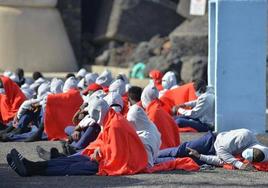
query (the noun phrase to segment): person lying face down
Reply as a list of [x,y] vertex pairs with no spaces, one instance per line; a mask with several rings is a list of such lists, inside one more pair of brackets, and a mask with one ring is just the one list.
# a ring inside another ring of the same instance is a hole
[[157,157],[158,157],[158,153],[161,145],[161,135],[154,123],[150,121],[147,116],[143,109],[137,105],[134,105],[130,107],[130,108],[127,115],[127,120],[132,123],[132,125],[135,129],[138,135],[142,141],[145,147],[147,153],[148,159],[148,164],[150,167],[154,166],[154,163]]
[[112,109],[110,109],[107,103],[103,99],[96,97],[88,107],[88,113],[92,119],[93,119],[103,127],[103,130],[95,141],[90,144],[82,153],[82,155],[77,155],[68,157],[64,157],[46,161],[34,162],[28,160],[21,155],[16,149],[12,149],[10,153],[7,156],[7,161],[10,167],[20,176],[30,176],[39,175],[54,176],[77,175],[90,175],[98,173],[100,175],[116,175],[133,174],[141,172],[147,167],[148,161],[145,149],[143,144],[133,128],[131,126],[129,122],[121,115],[117,113]]
[[[231,164],[238,169],[243,170],[250,170],[255,169],[251,163],[258,162],[264,162],[268,161],[268,147],[260,144],[257,139],[255,135],[250,130],[246,129],[237,129],[230,131],[219,133],[216,138],[214,145],[215,149],[215,155],[204,155],[198,152],[194,148],[189,148],[189,154],[198,158],[202,161],[207,162],[205,163],[218,166],[222,166],[226,163]],[[234,157],[236,155],[242,155],[242,157],[250,162],[246,164],[240,161]]]

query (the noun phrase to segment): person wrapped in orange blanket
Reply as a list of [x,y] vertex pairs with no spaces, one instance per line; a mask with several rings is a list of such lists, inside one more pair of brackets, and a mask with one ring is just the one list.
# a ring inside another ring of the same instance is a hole
[[55,176],[76,175],[90,175],[98,173],[100,175],[116,175],[135,174],[143,171],[146,169],[148,162],[146,151],[142,142],[131,125],[123,116],[111,109],[105,101],[99,97],[97,97],[91,101],[91,105],[88,106],[88,113],[95,121],[101,125],[102,130],[97,139],[93,142],[83,151],[82,155],[78,155],[67,157],[59,158],[47,161],[35,162],[30,161],[25,158],[14,148],[7,156],[7,161],[11,168],[21,176],[46,175]]
[[49,140],[62,140],[67,139],[67,135],[65,134],[64,130],[67,126],[72,124],[72,119],[74,115],[82,104],[83,104],[83,100],[81,96],[79,91],[75,88],[77,88],[77,80],[73,77],[69,77],[66,81],[63,88],[63,93],[57,94],[52,94],[48,95],[45,109],[44,124],[44,128],[45,132],[47,135]]
[[189,101],[196,100],[197,98],[194,87],[193,83],[187,83],[189,84],[182,85],[173,89],[169,90],[166,91],[160,98],[160,99],[163,103],[163,109],[170,114],[172,114],[172,109],[174,106],[184,104],[184,103]]
[[153,84],[149,84],[149,85],[145,87],[142,93],[141,97],[141,101],[142,105],[146,112],[150,120],[156,125],[158,129],[161,134],[161,139],[162,143],[160,149],[163,149],[171,147],[175,147],[179,145],[180,143],[180,138],[177,126],[175,122],[171,116],[164,110],[162,108],[163,103],[158,99],[158,95],[159,93],[155,86]]
[[7,128],[7,124],[11,122],[15,116],[20,106],[26,99],[25,95],[23,93],[20,89],[18,85],[9,78],[4,76],[0,76],[0,127],[3,129]]

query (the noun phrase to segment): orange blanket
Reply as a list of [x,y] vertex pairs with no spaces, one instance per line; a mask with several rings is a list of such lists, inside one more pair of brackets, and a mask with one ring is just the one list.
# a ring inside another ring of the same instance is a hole
[[121,114],[124,114],[122,115],[126,117],[126,116],[128,112],[129,108],[128,101],[129,103],[128,98],[128,93],[125,93],[122,97],[123,102],[124,106]]
[[98,175],[118,175],[135,174],[141,172],[145,170],[148,162],[147,155],[143,144],[134,129],[126,119],[120,114],[111,109],[106,116],[104,120],[103,127],[104,127],[103,132],[99,134],[98,138],[93,142],[84,150],[82,154],[89,156],[94,153],[94,150],[99,147],[102,155],[98,160],[99,164],[99,170]]
[[164,110],[170,114],[173,106],[182,104],[189,101],[196,100],[197,98],[197,96],[195,94],[195,90],[193,84],[194,83],[189,83],[167,91],[160,99],[163,103],[163,106]]
[[163,149],[171,147],[175,147],[179,145],[180,143],[180,136],[178,131],[178,127],[173,119],[166,111],[162,109],[162,103],[160,100],[156,99],[157,100],[152,101],[146,109],[146,112],[150,120],[156,125],[158,129],[161,134],[161,139],[162,143],[160,149]]
[[73,124],[72,122],[72,118],[73,116],[82,104],[83,102],[82,98],[80,95],[79,91],[74,89],[72,89],[65,93],[56,94],[52,94],[48,95],[44,119],[45,131],[48,136],[48,139],[51,140],[66,139],[67,137],[64,131],[65,127]]
[[[258,162],[252,163],[253,165],[256,169],[256,170],[261,171],[268,171],[268,162]],[[233,165],[229,164],[224,164],[223,168],[227,169],[228,170],[232,170],[236,169]],[[236,158],[240,161],[244,163],[248,163],[250,162],[244,159],[240,156],[236,156]]]
[[162,171],[180,170],[191,171],[198,171],[200,168],[198,164],[194,162],[194,160],[188,157],[183,157],[185,158],[178,158],[174,160],[169,161],[157,164],[151,168],[146,169],[145,172],[148,173],[152,173]]
[[2,80],[5,91],[5,95],[1,94],[0,95],[0,119],[1,123],[5,124],[12,120],[16,114],[20,106],[26,99],[25,95],[23,93],[17,84],[10,79],[10,78],[2,76],[0,76],[1,81]]

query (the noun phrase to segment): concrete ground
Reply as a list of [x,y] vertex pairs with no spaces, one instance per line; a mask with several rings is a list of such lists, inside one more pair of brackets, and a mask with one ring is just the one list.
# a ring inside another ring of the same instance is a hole
[[[250,172],[235,170],[226,170],[219,168],[212,170],[205,170],[197,172],[173,171],[151,174],[141,174],[129,176],[106,177],[92,176],[76,176],[54,177],[42,177],[38,176],[34,177],[20,177],[7,166],[5,158],[6,154],[14,147],[26,157],[32,160],[40,160],[35,151],[35,146],[40,145],[47,149],[54,147],[61,149],[60,142],[50,142],[42,141],[44,142],[26,143],[0,143],[0,188],[52,188],[56,187],[73,188],[77,187],[81,188],[96,187],[268,187],[268,173],[264,172]],[[182,133],[181,137],[183,141],[190,140],[201,136],[201,133]],[[264,144],[268,145],[268,135],[259,135],[258,138]]]

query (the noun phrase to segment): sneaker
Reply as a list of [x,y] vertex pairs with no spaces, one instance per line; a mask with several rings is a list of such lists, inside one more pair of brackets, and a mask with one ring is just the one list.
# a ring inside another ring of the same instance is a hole
[[51,158],[51,153],[47,151],[40,146],[38,146],[40,145],[36,146],[36,150],[38,154],[39,157],[44,160],[50,160]]
[[14,163],[13,167],[14,166],[16,167],[16,171],[20,176],[24,177],[29,176],[27,172],[27,170],[23,162],[24,157],[15,149],[12,149],[10,153],[10,155],[13,163]]

